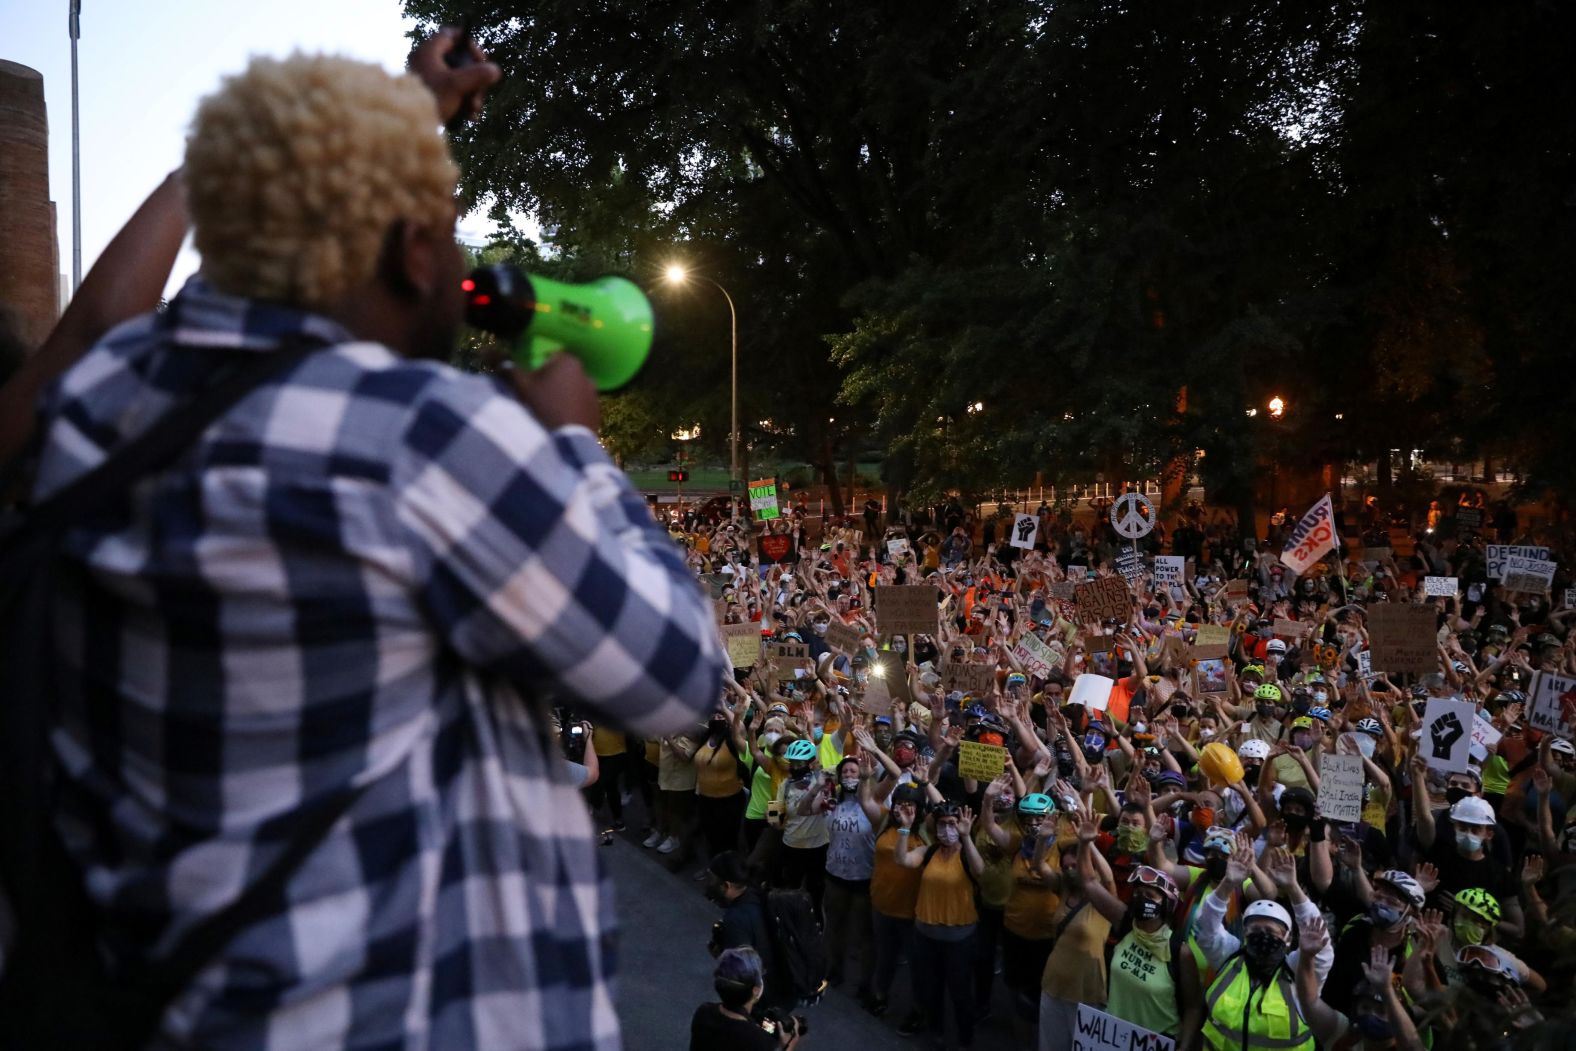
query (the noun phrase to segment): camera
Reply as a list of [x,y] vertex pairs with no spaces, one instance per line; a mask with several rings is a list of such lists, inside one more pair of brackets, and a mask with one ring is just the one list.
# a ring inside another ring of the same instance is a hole
[[560,747],[566,758],[572,762],[583,763],[589,736],[585,726],[569,717],[567,713],[560,719]]
[[782,1008],[773,1007],[763,1012],[761,1028],[768,1033],[774,1035],[802,1038],[808,1034],[808,1022],[803,1016],[794,1015]]

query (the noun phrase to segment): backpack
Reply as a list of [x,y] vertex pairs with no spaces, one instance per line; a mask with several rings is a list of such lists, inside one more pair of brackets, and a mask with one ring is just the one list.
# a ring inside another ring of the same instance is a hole
[[816,919],[812,902],[807,892],[800,890],[774,890],[766,893],[764,912],[769,933],[786,988],[801,1002],[807,1004],[817,1002],[826,988],[829,969],[828,957],[821,928]]

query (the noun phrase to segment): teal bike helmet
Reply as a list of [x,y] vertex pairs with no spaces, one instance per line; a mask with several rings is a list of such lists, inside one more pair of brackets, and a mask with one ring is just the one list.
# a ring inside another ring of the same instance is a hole
[[785,751],[784,758],[790,761],[810,761],[816,757],[816,750],[813,744],[807,739],[799,739],[790,744]]
[[1017,807],[1019,813],[1031,816],[1046,816],[1054,811],[1054,803],[1050,796],[1042,793],[1031,793],[1020,800]]

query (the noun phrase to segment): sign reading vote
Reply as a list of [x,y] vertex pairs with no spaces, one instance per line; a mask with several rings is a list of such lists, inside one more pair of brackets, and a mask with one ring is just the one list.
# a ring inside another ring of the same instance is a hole
[[748,490],[751,509],[758,520],[777,519],[780,515],[776,482],[772,479],[750,481]]
[[[1084,1004],[1079,1004],[1072,1044],[1073,1051],[1175,1051],[1175,1043],[1171,1038],[1140,1027]],[[1147,954],[1132,953],[1134,958],[1131,964],[1119,954],[1113,958],[1112,966],[1133,973],[1142,981],[1145,977],[1143,971],[1137,968],[1157,966]]]

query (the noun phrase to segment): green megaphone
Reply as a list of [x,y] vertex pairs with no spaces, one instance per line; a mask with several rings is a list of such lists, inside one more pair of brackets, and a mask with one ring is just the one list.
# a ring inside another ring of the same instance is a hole
[[648,357],[653,337],[653,315],[649,300],[635,283],[612,275],[585,284],[570,284],[526,273],[509,264],[494,264],[474,270],[461,285],[467,296],[466,322],[511,344],[515,361],[525,368],[539,368],[552,354],[563,351],[578,357],[598,391],[616,390],[634,377]]

